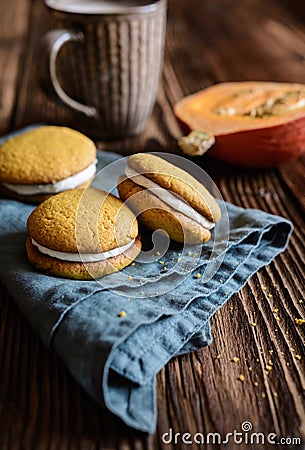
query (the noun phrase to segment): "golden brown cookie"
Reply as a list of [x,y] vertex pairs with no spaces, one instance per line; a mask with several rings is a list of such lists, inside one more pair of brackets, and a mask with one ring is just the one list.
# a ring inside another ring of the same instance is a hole
[[[118,189],[120,197],[125,200],[127,205],[130,206],[140,221],[151,230],[164,229],[168,234],[171,239],[181,243],[185,242],[189,244],[193,244],[204,243],[210,239],[210,231],[172,208],[150,192],[149,190],[143,188],[124,176],[120,176],[118,184]],[[148,209],[143,212],[143,205],[148,205]]]
[[136,218],[129,208],[119,199],[101,190],[89,188],[85,190],[81,189],[67,191],[56,195],[41,203],[31,214],[28,219],[27,226],[30,235],[26,245],[29,261],[45,273],[76,279],[88,279],[96,277],[100,277],[119,270],[131,263],[141,250],[141,244],[138,234],[138,227]]
[[152,230],[163,229],[169,234],[170,238],[178,242],[192,244],[207,242],[211,235],[210,231],[221,216],[220,207],[208,190],[190,174],[178,167],[153,154],[136,154],[128,157],[128,166],[126,170],[126,177],[119,177],[118,191],[120,196],[125,202],[128,198],[128,204],[143,223]]
[[139,173],[142,173],[161,187],[179,195],[190,205],[209,220],[216,222],[220,219],[221,215],[220,209],[214,198],[204,186],[190,174],[176,166],[157,156],[147,153],[140,153],[128,157],[128,166]]
[[11,197],[31,202],[38,202],[58,192],[82,186],[94,176],[96,160],[96,148],[94,143],[84,135],[74,130],[65,127],[53,126],[42,126],[17,135],[4,142],[0,148],[0,179],[1,191]]

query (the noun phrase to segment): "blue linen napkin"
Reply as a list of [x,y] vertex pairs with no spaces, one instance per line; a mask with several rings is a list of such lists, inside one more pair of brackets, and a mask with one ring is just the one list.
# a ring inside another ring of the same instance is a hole
[[[130,426],[146,432],[154,432],[156,425],[155,375],[174,356],[201,348],[211,342],[210,318],[232,295],[238,291],[257,270],[267,265],[286,248],[293,226],[288,220],[253,209],[246,210],[227,203],[220,204],[228,213],[230,233],[225,253],[220,245],[211,260],[212,244],[208,242],[197,259],[195,269],[179,284],[172,290],[161,295],[148,298],[140,298],[143,286],[153,289],[154,283],[148,282],[153,276],[161,292],[171,278],[161,277],[162,267],[157,260],[147,264],[137,263],[117,273],[104,278],[102,284],[96,281],[75,281],[57,278],[38,273],[28,262],[25,251],[26,219],[34,207],[16,201],[0,199],[0,243],[1,247],[0,278],[44,343],[55,352],[78,381],[94,400],[105,406]],[[115,154],[99,152],[99,169],[119,158]],[[172,247],[163,258],[168,267],[179,257],[179,248]],[[220,264],[216,273],[209,279],[204,278],[207,268]],[[193,256],[185,254],[186,262],[191,262]],[[126,317],[118,317],[121,310],[126,311]],[[131,279],[130,283],[126,283],[126,271]],[[221,243],[221,232],[226,233],[220,228],[218,238]]]

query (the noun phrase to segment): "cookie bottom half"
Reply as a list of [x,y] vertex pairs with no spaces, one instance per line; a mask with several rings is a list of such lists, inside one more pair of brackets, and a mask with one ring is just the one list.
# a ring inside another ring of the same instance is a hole
[[124,253],[103,261],[86,263],[78,262],[70,262],[51,257],[40,252],[32,243],[30,237],[27,238],[26,245],[26,249],[29,261],[33,265],[42,272],[48,275],[52,275],[60,277],[78,280],[90,280],[102,277],[121,270],[128,265],[137,257],[141,250],[141,241],[139,235],[134,244]]

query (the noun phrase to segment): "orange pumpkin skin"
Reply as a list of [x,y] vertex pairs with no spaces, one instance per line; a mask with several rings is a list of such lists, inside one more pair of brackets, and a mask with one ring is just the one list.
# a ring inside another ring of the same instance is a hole
[[295,158],[305,151],[305,116],[293,121],[267,128],[263,128],[254,130],[242,131],[230,134],[215,136],[216,141],[214,145],[208,152],[209,155],[226,162],[244,167],[255,168],[266,168],[282,164]]

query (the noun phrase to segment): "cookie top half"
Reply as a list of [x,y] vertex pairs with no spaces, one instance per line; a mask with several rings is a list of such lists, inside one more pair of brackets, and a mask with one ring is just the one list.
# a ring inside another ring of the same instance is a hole
[[4,142],[0,148],[0,182],[16,184],[45,184],[54,183],[67,178],[76,174],[87,168],[96,159],[96,148],[94,142],[81,133],[65,127],[55,126],[45,126],[33,129],[11,138]]
[[138,234],[138,227],[136,217],[126,205],[119,199],[108,193],[97,189],[90,188],[66,191],[51,197],[39,205],[28,218],[27,225],[30,236],[39,244],[52,250],[71,253],[83,252],[92,253],[105,252],[127,244],[136,238]]
[[187,172],[180,168],[155,155],[147,153],[134,154],[128,158],[128,166],[137,172],[150,179],[161,187],[170,191],[181,197],[197,211],[203,215],[209,220],[216,223],[221,217],[221,212],[218,204],[208,190],[200,182]]

